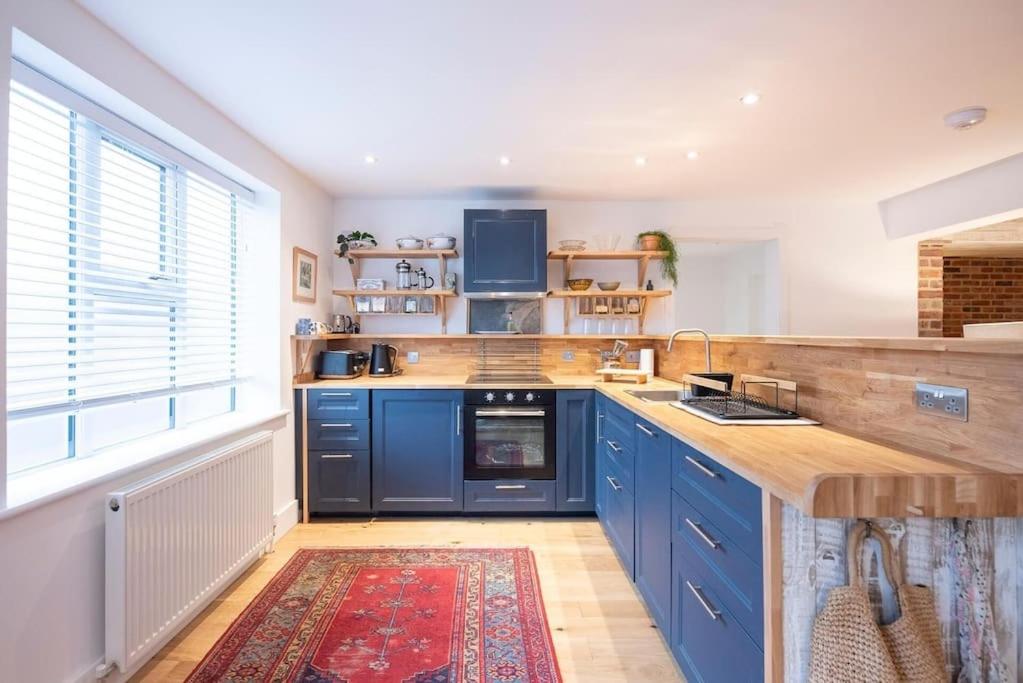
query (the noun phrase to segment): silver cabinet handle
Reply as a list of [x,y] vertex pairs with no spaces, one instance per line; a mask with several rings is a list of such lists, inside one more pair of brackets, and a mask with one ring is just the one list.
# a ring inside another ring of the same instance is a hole
[[598,443],[603,440],[603,423],[604,415],[601,413],[597,413],[597,437]]
[[720,616],[720,611],[715,610],[703,594],[699,587],[694,585],[688,580],[685,581],[686,585],[712,619],[717,620]]
[[547,414],[545,410],[526,410],[504,409],[496,409],[492,410],[483,409],[475,411],[475,415],[482,417],[543,417]]
[[353,393],[349,392],[325,392],[320,395],[326,397],[351,397]]
[[719,548],[720,543],[704,531],[699,524],[686,517],[685,522],[699,537],[713,549]]
[[495,490],[521,490],[526,489],[526,485],[518,484],[520,485],[495,485]]
[[685,459],[696,467],[702,472],[709,477],[714,478],[718,477],[717,473],[707,467],[697,460],[686,454]]
[[654,432],[642,425],[636,422],[635,426],[648,436],[656,438],[658,435]]
[[326,428],[352,428],[354,424],[348,423],[325,423],[320,426]]
[[613,449],[616,453],[618,453],[622,452],[622,450],[618,445],[617,443],[609,440],[608,439],[607,443],[609,447]]
[[460,436],[462,433],[462,407],[458,407],[456,410],[456,435]]
[[352,459],[354,455],[350,454],[324,454],[320,456],[323,459]]
[[622,490],[622,486],[611,476],[606,476],[606,478],[609,483],[616,492]]

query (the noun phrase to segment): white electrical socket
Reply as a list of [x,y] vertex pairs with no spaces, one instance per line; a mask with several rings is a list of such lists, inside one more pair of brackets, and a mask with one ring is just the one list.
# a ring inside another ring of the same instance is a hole
[[415,364],[419,362],[420,355],[418,351],[408,351],[407,354],[407,362],[410,364]]
[[562,360],[567,361],[574,361],[575,357],[574,352],[570,350],[564,350],[562,353]]

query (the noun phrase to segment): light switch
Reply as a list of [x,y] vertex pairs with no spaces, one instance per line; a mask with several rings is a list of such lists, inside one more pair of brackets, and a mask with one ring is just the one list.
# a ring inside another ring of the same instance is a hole
[[419,351],[408,351],[407,354],[407,362],[410,364],[415,364],[419,362]]

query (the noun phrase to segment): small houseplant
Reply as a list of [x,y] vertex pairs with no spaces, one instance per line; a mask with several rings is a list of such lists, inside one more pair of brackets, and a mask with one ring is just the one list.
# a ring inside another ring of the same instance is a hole
[[[335,252],[340,257],[346,257],[351,249],[357,249],[366,248],[377,245],[377,241],[373,235],[369,233],[356,230],[346,234],[342,233],[337,236],[337,242],[339,246]],[[354,260],[350,257],[348,257],[349,264],[353,264]]]
[[678,283],[677,263],[678,253],[673,238],[665,232],[660,230],[651,230],[639,233],[637,239],[643,251],[665,251],[666,255],[661,262],[663,276],[671,281],[675,287]]

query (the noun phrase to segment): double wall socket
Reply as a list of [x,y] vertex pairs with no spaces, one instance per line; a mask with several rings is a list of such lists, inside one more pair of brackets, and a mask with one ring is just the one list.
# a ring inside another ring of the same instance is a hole
[[944,417],[964,422],[968,421],[968,389],[922,383],[916,383],[915,398],[918,412]]

